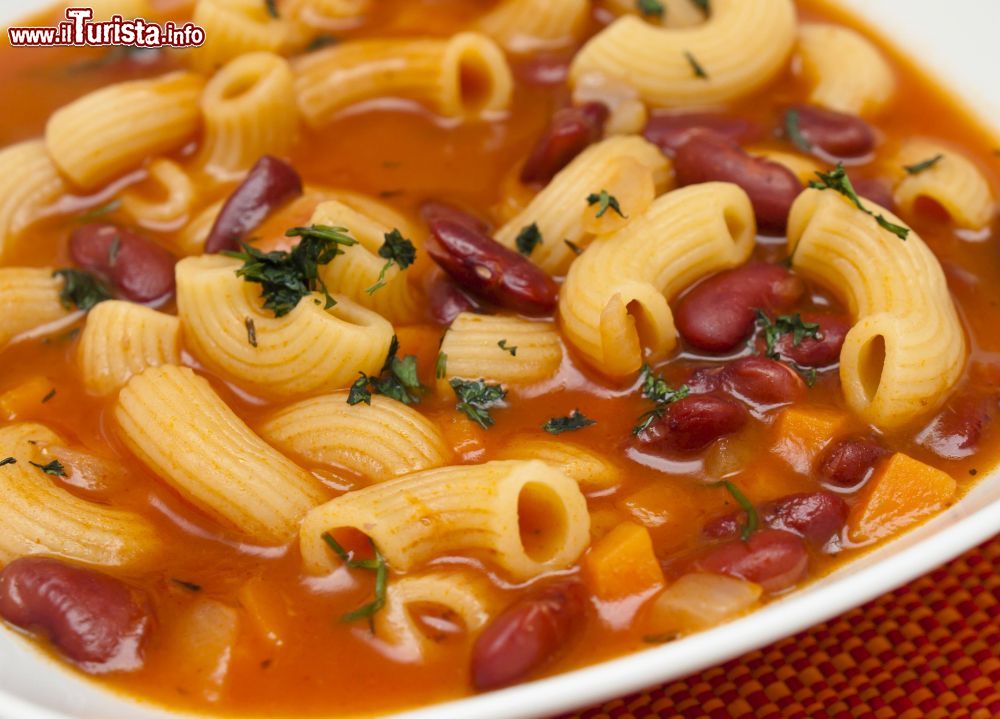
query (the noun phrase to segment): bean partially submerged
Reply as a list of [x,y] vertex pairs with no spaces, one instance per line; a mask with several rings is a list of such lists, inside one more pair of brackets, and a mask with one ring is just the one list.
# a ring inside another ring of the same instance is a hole
[[643,136],[649,141],[656,145],[666,154],[672,157],[684,143],[700,130],[707,130],[736,143],[751,141],[760,134],[758,125],[744,118],[708,113],[685,113],[681,114],[660,112],[654,112],[648,121],[643,131]]
[[739,431],[747,422],[747,414],[743,406],[728,397],[711,394],[701,394],[687,396],[667,406],[662,415],[653,421],[635,437],[635,444],[644,451],[688,454],[700,451],[719,438]]
[[810,105],[795,105],[788,110],[795,117],[799,135],[809,144],[836,158],[855,158],[867,155],[875,148],[875,133],[865,121],[856,116]]
[[820,459],[818,469],[819,477],[831,485],[846,488],[857,488],[869,477],[878,461],[890,453],[873,439],[865,437],[852,437],[843,439],[828,447]]
[[808,554],[802,538],[789,532],[776,529],[768,529],[753,533],[747,541],[734,540],[712,548],[694,563],[697,570],[733,576],[757,583],[770,592],[777,592],[792,586],[803,577],[808,567]]
[[69,249],[73,261],[81,267],[104,276],[113,284],[119,295],[134,302],[156,304],[164,301],[173,293],[175,285],[174,271],[175,259],[170,253],[149,239],[130,230],[107,223],[89,223],[76,228],[70,236]]
[[[836,494],[826,491],[793,494],[762,504],[757,511],[764,526],[797,534],[816,547],[822,547],[841,531],[846,522],[848,510],[846,502]],[[731,539],[737,537],[746,519],[745,512],[734,512],[711,520],[704,526],[703,535],[715,539]]]
[[578,106],[566,108],[557,111],[523,166],[520,178],[523,183],[547,183],[554,175],[591,144],[598,141],[601,137],[609,114],[607,106],[599,102],[589,102]]

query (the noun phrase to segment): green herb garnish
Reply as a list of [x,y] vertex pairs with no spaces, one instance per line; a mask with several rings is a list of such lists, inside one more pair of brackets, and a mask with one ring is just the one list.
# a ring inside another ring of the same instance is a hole
[[57,460],[52,460],[52,461],[44,465],[29,461],[30,464],[38,468],[45,474],[55,476],[66,477],[65,469],[61,463]]
[[507,352],[512,356],[516,356],[518,347],[514,346],[509,346],[506,339],[502,339],[497,342],[498,347]]
[[353,405],[363,402],[370,405],[372,392],[384,395],[408,405],[420,403],[422,393],[426,388],[419,382],[415,355],[407,355],[401,359],[396,356],[398,351],[398,339],[393,336],[386,360],[378,376],[369,376],[361,372],[359,378],[350,387],[347,403]]
[[684,55],[688,62],[695,76],[700,79],[709,79],[709,75],[690,51],[685,51]]
[[286,236],[300,236],[300,242],[289,251],[278,250],[265,253],[241,241],[243,252],[226,251],[222,254],[244,261],[243,266],[236,270],[236,274],[248,282],[258,283],[262,286],[263,308],[272,310],[276,318],[284,316],[293,310],[302,298],[314,291],[320,291],[325,297],[325,309],[329,308],[336,304],[319,275],[319,267],[333,260],[336,255],[342,254],[341,245],[349,246],[358,242],[346,234],[346,228],[317,225],[306,227],[293,227],[284,232]]
[[641,638],[643,642],[651,644],[665,644],[674,641],[679,638],[680,634],[675,632],[671,632],[667,633],[645,635]]
[[16,464],[17,461],[15,457],[11,456],[5,457],[7,458],[0,459],[0,466],[4,466],[10,464]]
[[791,334],[794,347],[798,347],[805,338],[820,339],[820,327],[818,323],[804,321],[798,312],[792,315],[780,315],[772,322],[768,315],[758,307],[755,312],[765,340],[765,355],[772,359],[780,359],[780,354],[776,348],[776,342],[781,335]]
[[321,34],[314,37],[305,48],[305,52],[312,52],[337,44],[340,39],[328,34]]
[[258,345],[255,324],[253,318],[248,316],[246,317],[244,322],[247,334],[248,342],[252,347],[257,348]]
[[360,403],[371,404],[371,398],[372,394],[368,387],[369,383],[369,377],[362,372],[360,377],[350,386],[347,402],[351,407]]
[[46,403],[54,397],[57,393],[55,388],[53,388],[41,399],[41,403]]
[[268,13],[271,17],[276,19],[280,17],[278,9],[276,0],[264,0],[266,9]]
[[77,222],[88,222],[115,211],[121,206],[122,202],[120,198],[114,198],[106,203],[86,211],[77,218]]
[[746,513],[746,520],[741,527],[740,537],[742,541],[747,541],[748,537],[759,527],[759,519],[757,511],[752,503],[735,484],[728,480],[724,480],[714,483],[709,486],[725,488]]
[[537,245],[543,243],[543,237],[536,223],[532,223],[522,228],[516,237],[515,244],[518,252],[525,256],[530,256]]
[[120,250],[121,244],[120,236],[116,235],[112,240],[108,252],[108,264],[112,267],[116,264],[117,258]]
[[628,218],[623,213],[618,201],[614,196],[609,194],[604,188],[598,193],[592,193],[587,196],[586,201],[589,206],[598,205],[598,210],[595,217],[600,219],[609,209],[615,211],[621,218]]
[[437,379],[443,379],[446,375],[447,354],[443,352],[439,352],[435,365],[435,375]]
[[575,255],[579,256],[584,251],[578,245],[568,239],[564,239],[563,241],[566,245]]
[[811,181],[808,187],[820,190],[831,189],[847,197],[858,209],[875,218],[879,226],[895,235],[900,239],[905,241],[910,231],[908,228],[890,222],[883,215],[874,213],[862,204],[859,197],[854,189],[842,163],[838,163],[835,169],[827,174],[818,170],[815,174],[819,177],[819,181]]
[[457,410],[463,413],[471,420],[484,428],[489,428],[494,424],[494,420],[490,414],[490,409],[501,405],[506,397],[506,391],[498,384],[488,384],[482,379],[472,381],[453,378],[449,383],[459,401],[456,406]]
[[704,14],[711,15],[710,0],[691,0],[693,4],[699,8]]
[[814,367],[804,368],[804,369],[796,367],[796,369],[808,387],[810,388],[814,387],[817,381],[817,371]]
[[684,385],[674,389],[661,375],[654,374],[649,365],[644,364],[641,369],[641,383],[640,392],[641,396],[654,402],[656,406],[651,410],[641,415],[638,423],[633,429],[633,434],[637,435],[646,430],[652,422],[662,416],[670,404],[688,396],[690,391],[688,386]]
[[374,555],[374,559],[364,560],[354,559],[352,554],[346,551],[328,531],[321,536],[324,541],[344,563],[349,569],[362,569],[375,572],[375,599],[359,608],[345,614],[340,618],[341,622],[348,623],[361,618],[367,618],[371,629],[374,634],[374,626],[372,622],[373,615],[383,608],[386,600],[386,591],[388,576],[388,567],[384,558],[373,541],[369,538]]
[[639,12],[644,16],[661,18],[664,16],[666,9],[662,3],[657,0],[637,0],[636,5]]
[[931,168],[944,159],[944,154],[939,153],[935,156],[918,163],[910,165],[904,165],[903,167],[906,172],[911,175],[916,175]]
[[202,591],[202,586],[193,582],[188,581],[176,578],[171,578],[171,582],[184,589],[196,593]]
[[555,417],[545,422],[542,428],[549,433],[555,435],[570,431],[575,431],[591,425],[596,424],[596,421],[585,416],[578,409],[574,409],[568,417]]
[[94,275],[79,269],[69,268],[54,271],[53,276],[62,278],[64,282],[59,294],[61,304],[68,309],[75,305],[78,309],[86,312],[99,303],[112,298],[111,292],[103,281]]
[[387,271],[394,265],[398,266],[401,271],[412,265],[416,257],[416,249],[411,241],[403,237],[398,229],[394,229],[390,232],[384,234],[384,242],[378,251],[379,255],[387,260],[380,272],[376,283],[367,289],[366,293],[371,294],[385,285],[384,279]]
[[800,115],[797,109],[791,108],[785,113],[784,124],[786,137],[800,150],[807,153],[812,151],[813,145],[803,136],[800,126]]

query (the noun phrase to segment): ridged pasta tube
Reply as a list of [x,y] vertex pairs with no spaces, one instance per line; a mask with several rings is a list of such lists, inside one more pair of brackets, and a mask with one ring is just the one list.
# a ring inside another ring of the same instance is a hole
[[18,557],[33,554],[48,554],[95,565],[133,568],[150,564],[160,552],[162,545],[152,525],[135,512],[87,501],[58,486],[51,477],[30,462],[42,465],[51,461],[43,454],[44,446],[62,444],[61,438],[45,426],[33,423],[17,423],[0,428],[0,456],[15,458],[15,462],[0,467],[0,521],[4,525],[0,537],[0,565]]
[[810,102],[837,111],[861,116],[874,114],[893,99],[896,87],[896,80],[891,66],[878,48],[869,40],[855,30],[839,25],[819,23],[802,24],[799,31],[798,50],[803,72],[814,84],[809,96]]
[[602,490],[617,486],[622,480],[622,473],[620,469],[599,454],[588,449],[579,444],[557,439],[522,437],[514,440],[502,448],[496,455],[497,459],[540,460],[551,465],[579,483],[585,491]]
[[497,604],[497,593],[486,578],[477,572],[465,570],[441,570],[396,578],[387,585],[385,609],[374,616],[375,636],[387,645],[394,660],[402,662],[416,662],[436,653],[440,646],[428,636],[411,613],[413,609],[443,610],[461,620],[467,637],[472,637],[485,626]]
[[[939,204],[948,214],[956,226],[964,229],[981,230],[992,222],[996,211],[996,202],[987,179],[971,160],[951,148],[932,141],[914,139],[906,141],[894,158],[895,170],[899,179],[894,191],[894,200],[904,214],[913,212],[915,203],[921,198],[926,198]],[[942,156],[930,166],[914,174],[908,173],[902,168],[933,160],[938,155]]]
[[346,26],[351,26],[361,21],[371,6],[373,0],[290,0],[282,7],[299,22],[307,26],[325,30],[336,29]]
[[[654,145],[635,135],[609,138],[589,147],[554,177],[525,208],[501,227],[494,237],[509,248],[515,248],[517,235],[526,227],[535,222],[544,240],[532,250],[530,259],[548,273],[556,275],[564,274],[576,256],[566,240],[583,249],[593,240],[595,227],[591,222],[596,212],[595,207],[587,203],[587,197],[604,189],[617,198],[624,212],[630,219],[640,216],[656,197],[673,183],[671,164]],[[609,220],[622,221],[613,211],[606,214]]]
[[30,140],[0,149],[0,261],[4,257],[20,233],[39,216],[41,211],[66,192],[67,188],[41,140]]
[[255,0],[197,0],[191,21],[205,30],[205,43],[201,46],[190,50],[188,56],[191,67],[199,72],[212,73],[230,61],[244,54],[260,51],[286,54],[308,42],[309,33],[290,17],[273,18],[268,11],[266,3]]
[[648,362],[663,358],[676,346],[676,332],[668,300],[694,281],[710,273],[737,266],[747,260],[754,246],[756,228],[752,205],[743,189],[728,183],[705,183],[675,190],[658,198],[643,216],[633,219],[622,231],[597,239],[571,266],[559,297],[559,316],[564,338],[597,370],[611,377],[623,377],[638,370],[645,358]]
[[[679,29],[653,26],[634,16],[623,16],[593,37],[576,55],[570,68],[570,81],[574,86],[589,74],[599,74],[635,87],[644,101],[653,106],[666,107],[702,106],[731,101],[747,95],[770,81],[784,67],[794,45],[796,34],[796,16],[793,0],[712,0],[710,17],[701,26]],[[708,76],[700,77],[693,68],[692,58]]]
[[180,322],[175,316],[159,312],[135,303],[116,300],[108,300],[97,305],[89,312],[78,348],[78,366],[86,389],[96,395],[107,396],[124,386],[131,377],[147,367],[180,363]]
[[194,186],[186,171],[174,161],[163,158],[156,158],[148,164],[146,184],[152,185],[152,193],[139,186],[131,187],[121,193],[121,209],[141,226],[152,229],[174,229],[173,225],[186,219],[195,197]]
[[449,117],[472,119],[507,108],[511,100],[513,81],[509,67],[501,49],[489,38],[481,34],[465,32],[446,40],[414,39],[361,40],[347,42],[303,56],[294,61],[298,106],[305,120],[314,128],[327,124],[340,109],[378,97],[396,97],[420,101],[436,113]]
[[[176,265],[177,303],[186,348],[207,367],[262,397],[285,398],[347,387],[361,372],[376,374],[386,358],[393,335],[392,325],[377,314],[356,304],[345,297],[335,295],[336,305],[324,310],[324,300],[318,292],[302,298],[294,310],[279,318],[261,306],[259,285],[246,282],[234,274],[241,264],[238,260],[217,255],[184,258]],[[250,328],[252,322],[255,346],[251,343]]]
[[412,273],[408,270],[404,271],[394,264],[384,274],[382,281],[383,285],[373,292],[366,291],[375,286],[386,263],[386,259],[377,254],[387,234],[396,228],[420,250],[420,242],[414,240],[410,223],[389,207],[372,207],[382,203],[366,198],[367,202],[350,206],[350,196],[345,196],[345,201],[331,200],[318,205],[310,221],[314,224],[349,228],[351,235],[359,244],[343,248],[343,254],[321,269],[321,276],[331,292],[336,292],[379,314],[394,324],[411,324],[421,320],[423,308],[420,294],[411,280]]
[[239,56],[216,73],[207,83],[200,102],[204,120],[204,138],[199,157],[200,164],[211,173],[226,179],[240,175],[247,170],[264,154],[284,156],[294,144],[298,134],[298,111],[296,107],[293,75],[288,62],[274,53],[255,52]]
[[452,454],[436,424],[405,404],[380,395],[372,395],[370,404],[347,405],[348,391],[342,391],[303,400],[283,408],[266,417],[257,428],[263,438],[284,452],[304,463],[321,465],[331,468],[344,468],[363,477],[370,482],[378,482],[419,471],[442,466],[450,461]]
[[121,438],[134,454],[156,474],[196,506],[228,528],[266,544],[283,544],[293,536],[303,515],[326,499],[327,493],[312,476],[265,443],[227,406],[206,381],[189,369],[171,365],[149,368],[131,378],[119,395],[114,411]]
[[394,571],[409,571],[436,557],[464,553],[483,557],[506,571],[517,582],[551,571],[566,568],[576,561],[589,543],[589,519],[585,500],[575,481],[541,461],[494,461],[479,465],[447,467],[421,472],[344,494],[311,511],[303,521],[299,545],[307,571],[318,574],[327,571],[337,563],[321,535],[349,527],[369,535]]
[[23,333],[67,320],[77,313],[61,303],[60,296],[63,280],[54,276],[50,268],[0,267],[0,306],[3,310],[0,314],[0,348]]
[[636,0],[604,0],[602,4],[616,14],[629,14],[642,16],[646,22],[657,23],[673,28],[691,27],[703,24],[706,18],[706,13],[693,0],[659,0],[659,4],[663,6],[663,13],[659,17],[643,15]]
[[[830,191],[807,190],[794,202],[789,219],[788,246],[795,271],[839,294],[856,323],[848,333],[840,355],[840,378],[847,404],[862,419],[884,430],[900,427],[940,406],[962,373],[967,353],[966,339],[937,258],[912,229],[905,241],[880,227],[875,220],[840,195]],[[865,199],[868,208],[895,223],[903,224],[890,213]]]
[[478,29],[492,37],[507,50],[513,52],[529,52],[542,49],[569,45],[582,34],[589,14],[590,6],[588,0],[503,0],[477,22]]
[[529,384],[547,379],[558,371],[564,353],[555,323],[529,320],[513,316],[481,315],[465,312],[455,318],[446,333],[440,349],[447,356],[445,380],[455,377],[469,379],[483,379],[508,385]]
[[174,72],[155,78],[123,82],[101,88],[63,107],[52,114],[46,126],[45,139],[47,149],[55,165],[74,183],[84,189],[94,189],[123,173],[140,166],[146,158],[175,150],[193,137],[199,126],[200,116],[198,102],[204,83],[201,77],[192,73]]

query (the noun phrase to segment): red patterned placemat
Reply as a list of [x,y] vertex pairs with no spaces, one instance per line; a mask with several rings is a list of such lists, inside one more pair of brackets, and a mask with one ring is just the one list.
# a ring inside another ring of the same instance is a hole
[[646,717],[689,719],[957,719],[995,719],[1000,716],[1000,536],[927,575],[863,606],[799,634],[700,673],[584,711],[573,719],[640,719]]

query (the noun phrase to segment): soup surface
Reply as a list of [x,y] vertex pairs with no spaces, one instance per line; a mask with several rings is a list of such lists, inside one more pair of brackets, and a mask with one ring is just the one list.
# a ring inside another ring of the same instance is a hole
[[[25,496],[43,517],[38,536],[0,546],[0,615],[116,690],[177,708],[222,713],[351,714],[423,705],[599,662],[730,619],[797,588],[947,507],[996,462],[1000,349],[995,201],[1000,184],[1000,152],[964,112],[869,29],[816,0],[794,2],[798,28],[849,27],[863,46],[804,32],[760,81],[726,91],[728,70],[688,51],[695,100],[671,100],[670,77],[661,96],[606,77],[591,84],[565,71],[581,48],[641,6],[648,26],[719,26],[733,5],[720,0],[707,21],[697,3],[594,3],[573,26],[533,39],[535,16],[557,12],[538,1],[520,43],[482,18],[523,2],[427,0],[339,3],[277,1],[274,10],[203,0],[157,5],[151,17],[205,22],[206,47],[188,51],[0,47],[0,149],[42,139],[62,188],[20,221],[0,205],[0,271],[79,269],[55,278],[66,314],[0,334],[0,452],[15,459],[0,466],[0,519]],[[202,89],[193,130],[105,173],[65,147],[98,136],[121,149],[143,113],[171,108],[101,104],[104,125],[80,111],[65,121],[90,132],[60,143],[53,113],[105,87],[180,72],[210,77],[252,50],[292,73],[287,101],[212,115],[226,99],[250,97],[263,74]],[[43,515],[66,498],[125,513],[136,526],[119,532],[127,548],[77,551],[56,531],[75,522]],[[406,46],[409,38],[451,38],[462,32],[482,33],[456,79],[461,113],[404,72],[444,52]],[[346,253],[318,258],[320,282],[299,264],[289,270],[304,287],[282,314],[274,289],[254,281],[248,245],[274,252],[272,271],[301,237]],[[652,160],[611,158],[581,196],[555,196],[546,210],[535,199],[546,186],[576,187],[560,173],[602,142],[645,135]],[[137,350],[157,322],[127,313],[85,332],[100,307],[67,283],[90,279],[98,295],[150,306],[181,321],[163,326],[173,351]],[[286,39],[223,52],[207,18],[213,2]],[[312,306],[321,318],[359,307],[389,321],[392,330],[333,336],[301,319]],[[821,83],[856,85],[886,72],[888,92],[848,112],[820,96]],[[62,578],[65,594],[104,621],[89,637],[56,609],[47,572]],[[658,251],[674,242],[705,249],[727,232],[752,243],[731,259]],[[269,184],[226,234],[218,204],[247,191],[247,172]],[[668,307],[620,290],[587,316],[590,294],[625,278],[653,289]],[[202,257],[210,230],[219,243],[227,291],[214,295]],[[28,317],[16,277],[0,280],[2,313]],[[432,477],[437,496],[415,487],[414,474],[505,463]],[[150,243],[170,254],[165,290],[149,291],[160,259]],[[325,60],[370,38],[392,39],[342,61]],[[616,242],[632,242],[629,256],[584,263]],[[546,235],[545,223],[568,215],[574,238]],[[422,417],[429,429],[406,429],[394,406]],[[56,498],[8,478],[26,470]],[[834,47],[855,77],[823,64]],[[505,71],[514,79],[508,96],[490,104]],[[306,80],[310,63],[340,80]],[[377,245],[347,243],[375,226]],[[222,322],[247,344],[230,350]],[[20,564],[28,556],[57,557],[60,564]],[[479,316],[510,318],[510,324],[476,325]],[[826,221],[837,241],[819,250]],[[247,347],[271,353],[240,364]],[[305,188],[279,178],[290,166]],[[27,425],[31,446],[10,438]],[[390,334],[399,346],[382,367]],[[302,404],[324,400],[308,418]],[[54,12],[30,24],[53,25]]]

